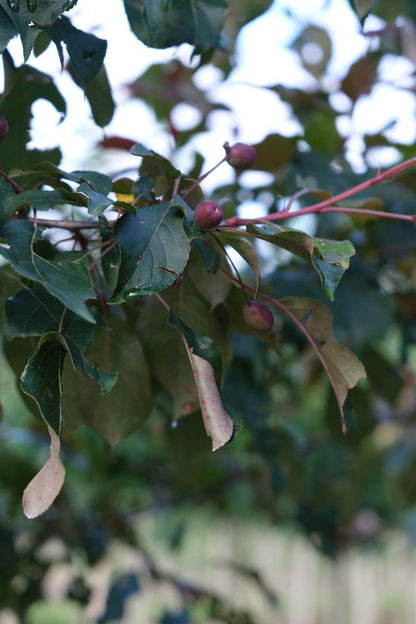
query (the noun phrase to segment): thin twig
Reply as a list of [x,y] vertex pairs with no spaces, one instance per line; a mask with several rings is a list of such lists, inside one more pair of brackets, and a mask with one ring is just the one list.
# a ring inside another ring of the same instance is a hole
[[251,300],[250,299],[245,289],[245,285],[235,264],[231,258],[225,247],[217,236],[212,231],[208,233],[221,248],[224,252],[234,271],[237,277],[238,282],[243,292],[244,297],[247,303]]
[[[64,220],[42,219],[37,219],[36,222],[38,226],[64,229],[72,231],[76,231],[86,229],[99,229],[99,221],[86,221]],[[30,217],[25,217],[24,219],[30,222],[35,223],[34,218]],[[109,227],[112,227],[113,223],[109,223]]]
[[226,156],[207,172],[198,178],[198,180],[182,195],[182,199],[186,199],[199,185],[202,181],[224,162],[227,160],[228,156],[226,154]]
[[416,164],[416,156],[394,167],[376,175],[372,178],[326,200],[291,213],[284,211],[271,214],[261,218],[253,219],[241,219],[235,216],[224,221],[225,226],[238,226],[245,225],[249,223],[259,223],[271,221],[277,221],[304,215],[307,214],[320,214],[328,212],[336,212],[348,214],[359,214],[382,218],[386,218],[414,222],[416,221],[416,215],[406,215],[365,209],[341,207],[334,205],[347,199],[383,181],[388,180],[412,167]]
[[0,168],[0,176],[10,184],[15,194],[19,194],[24,191],[22,187],[21,187],[2,170]]

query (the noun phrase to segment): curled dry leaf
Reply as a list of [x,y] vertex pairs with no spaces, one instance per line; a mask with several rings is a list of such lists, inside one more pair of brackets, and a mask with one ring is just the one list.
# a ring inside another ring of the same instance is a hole
[[229,441],[233,433],[233,421],[224,409],[218,390],[215,379],[214,371],[211,365],[208,361],[193,353],[189,350],[189,355],[198,391],[202,415],[205,428],[207,433],[212,439],[212,451],[217,450]]
[[50,457],[46,463],[30,482],[23,492],[22,502],[24,514],[30,519],[35,518],[44,513],[51,505],[60,491],[64,482],[65,474],[65,470],[60,460],[59,454],[60,450],[60,441],[59,437],[51,427],[48,427],[51,440],[50,453]]

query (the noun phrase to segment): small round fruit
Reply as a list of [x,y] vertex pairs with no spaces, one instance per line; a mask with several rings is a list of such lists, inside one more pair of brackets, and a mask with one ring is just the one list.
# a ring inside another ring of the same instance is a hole
[[250,145],[239,142],[229,148],[227,159],[228,163],[233,167],[238,170],[244,170],[252,167],[256,159],[256,152],[254,148]]
[[223,218],[223,214],[222,209],[220,205],[213,201],[208,200],[204,200],[197,205],[194,212],[194,219],[197,226],[202,229],[211,229],[216,227],[221,222]]
[[0,116],[0,142],[4,141],[8,133],[8,123],[6,119],[2,116]]
[[260,302],[252,301],[244,305],[243,310],[243,315],[248,325],[258,330],[265,331],[272,331],[274,324],[274,316],[268,307]]

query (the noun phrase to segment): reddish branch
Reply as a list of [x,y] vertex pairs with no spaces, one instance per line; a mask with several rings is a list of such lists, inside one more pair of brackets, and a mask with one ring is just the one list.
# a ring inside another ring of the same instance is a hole
[[[375,210],[343,207],[335,205],[379,183],[390,179],[402,172],[416,165],[416,157],[415,157],[387,170],[364,182],[328,199],[313,205],[298,210],[294,212],[288,212],[294,200],[302,195],[306,194],[306,189],[296,193],[283,211],[271,214],[261,218],[253,219],[242,219],[237,216],[226,219],[220,229],[225,230],[229,227],[236,227],[245,225],[249,223],[260,223],[284,220],[307,214],[313,214],[336,213],[365,215],[377,218],[386,218],[416,223],[416,215],[391,213]],[[37,225],[47,227],[53,227],[75,231],[86,229],[95,229],[99,227],[98,221],[77,221],[42,219],[37,219]],[[226,157],[207,172],[182,195],[183,199],[187,198],[197,185],[224,161]],[[7,180],[18,194],[22,189],[0,169],[0,176]],[[24,216],[28,221],[33,219]],[[113,227],[115,222],[108,224]]]
[[335,205],[381,182],[392,178],[402,172],[416,165],[416,157],[415,157],[385,171],[366,181],[326,200],[290,213],[286,210],[268,215],[264,217],[256,219],[241,219],[236,216],[230,218],[225,221],[226,226],[238,226],[245,225],[249,223],[260,223],[270,221],[278,221],[308,214],[321,214],[329,212],[336,212],[348,214],[354,214],[367,215],[378,218],[386,218],[416,222],[416,215],[406,215],[372,210],[368,209],[352,208],[336,206]]

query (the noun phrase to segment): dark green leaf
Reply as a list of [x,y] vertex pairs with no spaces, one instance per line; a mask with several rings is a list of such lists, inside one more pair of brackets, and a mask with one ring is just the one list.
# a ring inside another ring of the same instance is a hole
[[[53,23],[64,10],[66,4],[65,0],[58,0],[51,2],[48,0],[38,0],[35,11],[30,11],[25,0],[20,2],[19,11],[13,11],[9,6],[6,0],[0,0],[0,10],[7,15],[9,19],[13,24],[16,30],[16,33],[20,34],[24,52],[25,62],[27,60],[33,47],[34,40],[39,32],[39,27],[44,27]],[[2,19],[2,13],[0,13],[0,18]],[[0,33],[3,26],[1,24]],[[32,26],[36,23],[36,27]]]
[[94,327],[81,318],[65,308],[60,301],[50,295],[42,286],[35,284],[33,289],[23,289],[7,300],[5,308],[5,333],[7,338],[36,336],[48,333],[55,333],[61,336],[61,343],[69,353],[74,367],[77,371],[89,376],[99,383],[103,393],[107,392],[112,389],[117,379],[118,373],[108,373],[92,366],[84,356],[84,351],[94,338]]
[[33,244],[36,239],[34,229],[32,224],[22,220],[15,220],[4,225],[0,230],[0,235],[8,241],[10,247],[0,246],[0,254],[20,275],[40,283],[55,297],[76,314],[88,322],[95,323],[95,319],[85,304],[86,300],[95,297],[88,271],[83,261],[69,262],[64,260],[58,261],[49,261],[36,254],[33,249]]
[[[193,252],[187,266],[187,274],[196,289],[200,294],[210,305],[212,310],[218,305],[224,303],[229,293],[232,283],[228,276],[221,271],[214,273],[206,268],[202,259],[198,253]],[[229,266],[224,254],[221,249],[220,260],[220,264],[223,269],[230,270]]]
[[18,31],[13,21],[0,4],[0,53],[4,52],[9,42],[14,36],[18,34]]
[[174,2],[167,2],[163,0],[145,0],[140,3],[134,0],[124,0],[125,9],[129,20],[130,26],[135,35],[147,45],[151,47],[162,48],[188,43],[195,46],[196,53],[204,52],[216,46],[224,23],[227,11],[227,0],[178,0]]
[[62,386],[61,379],[63,367],[63,363],[66,351],[58,340],[51,338],[46,338],[39,346],[35,354],[31,357],[22,374],[21,381],[21,387],[23,391],[34,399],[37,404],[43,418],[48,425],[59,435],[63,424],[61,404],[62,390]]
[[117,285],[110,303],[119,303],[128,298],[152,294],[165,289],[177,280],[187,264],[190,248],[190,244],[183,228],[184,209],[172,202],[161,203],[139,208],[136,215],[126,214],[117,222],[114,233],[120,249],[120,266]]
[[149,297],[138,318],[135,327],[138,332],[146,353],[146,358],[156,379],[172,398],[173,404],[173,412],[172,417],[174,421],[199,409],[199,401],[191,365],[180,334],[166,323],[167,315],[165,308],[155,297]]
[[71,61],[72,65],[83,87],[85,87],[97,74],[102,67],[107,47],[107,42],[90,33],[87,33],[74,27],[67,17],[62,17],[46,30],[54,42],[59,46],[61,41],[65,42]]
[[139,156],[143,157],[144,161],[150,164],[151,167],[154,166],[161,170],[166,176],[168,178],[177,179],[182,173],[172,165],[169,160],[153,151],[154,150],[150,150],[140,143],[138,143],[133,147],[131,149],[131,153]]
[[14,167],[23,169],[32,167],[45,159],[58,163],[60,159],[60,150],[47,150],[42,152],[38,150],[26,150],[26,145],[29,139],[29,132],[32,115],[32,104],[39,99],[44,99],[52,103],[59,112],[66,114],[66,104],[53,82],[50,76],[39,71],[30,66],[24,65],[16,69],[9,58],[5,53],[4,57],[5,71],[5,88],[0,100],[0,114],[7,119],[9,126],[9,132],[6,138],[0,145],[0,159],[3,169],[7,171]]
[[59,191],[28,190],[18,194],[18,195],[13,194],[4,202],[5,206],[0,215],[0,223],[7,221],[20,207],[29,206],[37,210],[49,210],[64,205],[68,204],[68,199],[63,196]]
[[99,391],[95,383],[86,378],[80,385],[79,376],[74,374],[73,370],[66,367],[64,373],[64,407],[65,419],[70,425],[75,426],[83,422],[92,427],[101,434],[112,447],[116,445],[139,428],[150,414],[153,402],[148,365],[140,340],[132,331],[125,318],[117,318],[111,314],[107,322],[111,331],[101,329],[97,330],[94,342],[88,347],[87,356],[93,365],[108,368],[116,368],[119,372],[118,380],[111,392],[104,396]]
[[115,104],[112,95],[111,88],[106,71],[103,65],[97,74],[86,86],[84,90],[89,103],[94,120],[97,125],[101,127],[104,127],[109,124],[113,116],[115,108]]

